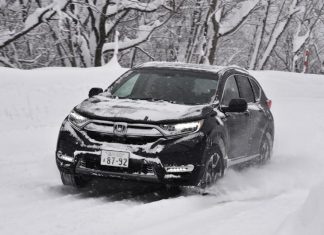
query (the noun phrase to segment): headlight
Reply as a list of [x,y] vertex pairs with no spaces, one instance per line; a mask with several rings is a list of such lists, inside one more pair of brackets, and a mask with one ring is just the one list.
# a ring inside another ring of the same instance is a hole
[[198,121],[185,123],[173,124],[169,125],[169,124],[164,125],[160,125],[160,126],[166,135],[178,135],[190,133],[198,131],[201,127],[203,123],[203,120]]
[[88,119],[87,118],[82,116],[73,110],[70,114],[69,113],[68,119],[73,125],[79,128],[83,127],[88,121]]

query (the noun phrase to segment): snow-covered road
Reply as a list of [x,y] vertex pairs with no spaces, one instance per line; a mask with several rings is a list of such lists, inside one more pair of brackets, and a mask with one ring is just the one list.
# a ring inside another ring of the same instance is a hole
[[62,186],[54,159],[55,144],[60,123],[68,112],[87,95],[89,88],[94,86],[105,87],[125,70],[113,66],[88,69],[55,68],[24,71],[0,68],[0,223],[0,234],[117,234],[221,234],[236,235],[299,234],[324,235],[324,202],[324,169],[324,76],[319,76],[277,72],[253,72],[264,87],[268,96],[273,100],[273,110],[276,127],[274,157],[270,163],[260,168],[251,168],[240,172],[228,171],[223,179],[211,189],[215,195],[209,196],[195,195],[188,191],[168,193],[159,188],[139,185],[129,185],[124,189],[105,186],[105,181],[97,183],[97,191],[79,191]]

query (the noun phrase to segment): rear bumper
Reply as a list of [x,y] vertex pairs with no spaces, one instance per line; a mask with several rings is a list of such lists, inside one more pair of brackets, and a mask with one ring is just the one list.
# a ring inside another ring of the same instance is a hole
[[[140,145],[133,145],[118,143],[118,141],[104,142],[93,141],[85,132],[75,129],[65,120],[62,125],[58,140],[56,155],[56,162],[59,170],[71,174],[84,175],[96,177],[115,178],[123,180],[135,180],[167,184],[184,185],[196,185],[202,173],[203,165],[203,154],[205,147],[205,138],[204,134],[200,132],[180,138],[172,139],[160,139],[154,142]],[[129,169],[104,166],[100,165],[101,150],[120,150],[130,152]]]

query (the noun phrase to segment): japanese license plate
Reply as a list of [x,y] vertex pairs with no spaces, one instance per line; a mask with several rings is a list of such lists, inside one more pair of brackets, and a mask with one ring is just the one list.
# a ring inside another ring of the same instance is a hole
[[129,152],[116,151],[104,150],[103,149],[101,156],[101,165],[112,166],[119,167],[128,168],[129,162]]

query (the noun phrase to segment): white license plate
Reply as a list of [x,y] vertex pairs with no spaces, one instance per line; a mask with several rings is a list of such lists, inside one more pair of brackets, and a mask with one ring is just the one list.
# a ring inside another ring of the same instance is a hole
[[129,162],[129,152],[116,151],[104,150],[103,149],[101,156],[101,165],[112,166],[119,167],[128,168]]

